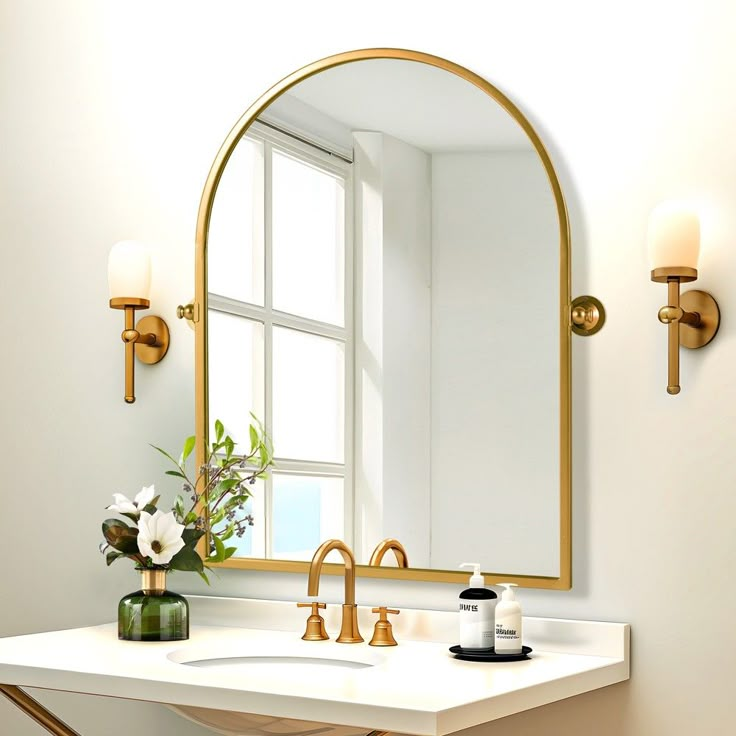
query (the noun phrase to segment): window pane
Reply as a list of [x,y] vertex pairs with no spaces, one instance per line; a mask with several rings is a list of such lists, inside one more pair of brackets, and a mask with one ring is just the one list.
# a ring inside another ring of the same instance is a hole
[[212,436],[214,423],[217,418],[223,422],[226,432],[247,449],[249,440],[250,411],[262,420],[264,416],[264,328],[262,324],[245,318],[210,309],[208,327],[208,379],[210,432]]
[[[225,541],[225,546],[234,546],[238,549],[233,556],[238,557],[250,557],[265,558],[265,535],[266,527],[264,493],[264,483],[259,480],[250,489],[253,496],[247,501],[243,510],[238,512],[237,519],[250,515],[253,517],[253,525],[245,525],[245,532],[241,538],[236,535]],[[226,524],[222,524],[217,530],[224,529]]]
[[272,239],[273,261],[273,307],[278,310],[341,326],[344,326],[344,183],[328,173],[274,151],[272,161]]
[[310,560],[318,546],[328,538],[344,538],[343,478],[334,478],[299,476],[274,473],[273,484],[272,556],[277,559]]
[[285,458],[342,463],[344,459],[344,344],[334,340],[284,328],[273,327],[273,436],[275,456]]
[[263,203],[263,147],[261,143],[244,137],[238,144],[226,166],[216,193],[209,229],[208,242],[208,291],[249,303],[263,305],[264,271]]

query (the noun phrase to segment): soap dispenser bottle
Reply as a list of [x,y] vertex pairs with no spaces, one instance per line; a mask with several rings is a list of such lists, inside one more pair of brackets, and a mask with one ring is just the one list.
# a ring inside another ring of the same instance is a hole
[[512,587],[517,587],[515,583],[508,583],[499,585],[505,588],[501,596],[501,600],[496,607],[495,618],[495,654],[522,654],[522,622],[521,607],[514,594]]
[[491,649],[494,645],[494,617],[497,600],[497,596],[495,592],[484,587],[486,582],[480,571],[480,563],[462,563],[459,568],[473,568],[473,573],[470,578],[469,587],[461,592],[459,596],[460,646],[464,649]]

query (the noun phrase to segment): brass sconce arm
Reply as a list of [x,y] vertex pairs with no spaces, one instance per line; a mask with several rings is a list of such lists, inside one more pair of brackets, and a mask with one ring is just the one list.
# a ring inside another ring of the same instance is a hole
[[120,335],[125,347],[125,391],[124,398],[126,403],[135,403],[135,374],[134,361],[135,357],[147,364],[156,364],[165,356],[169,346],[169,330],[164,320],[155,316],[144,317],[135,325],[135,310],[146,309],[150,306],[150,302],[146,299],[127,297],[118,297],[110,299],[110,308],[124,310],[125,316],[125,328]]
[[676,396],[680,391],[679,371],[680,367],[679,354],[680,345],[690,348],[702,347],[712,340],[718,329],[720,318],[718,306],[714,298],[706,292],[694,290],[680,294],[680,284],[697,280],[698,272],[693,268],[655,268],[651,273],[651,281],[668,284],[668,304],[659,309],[658,320],[668,326],[668,372],[667,393]]

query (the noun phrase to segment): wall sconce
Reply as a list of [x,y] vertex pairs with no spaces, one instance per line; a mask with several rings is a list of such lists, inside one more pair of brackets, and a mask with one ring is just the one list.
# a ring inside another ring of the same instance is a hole
[[708,292],[697,290],[686,291],[680,296],[680,284],[696,280],[700,245],[700,226],[698,216],[682,202],[668,201],[657,206],[650,215],[648,231],[648,244],[652,270],[651,280],[668,285],[668,304],[660,309],[658,315],[660,321],[668,326],[668,379],[667,392],[672,395],[680,393],[679,376],[679,345],[692,349],[703,347],[714,338],[719,328],[720,314],[717,302]]
[[170,339],[168,326],[164,320],[156,316],[145,316],[135,324],[135,311],[149,308],[150,304],[151,261],[149,249],[141,243],[134,241],[121,241],[113,246],[109,254],[108,267],[108,276],[111,308],[125,310],[125,328],[121,335],[125,348],[125,401],[132,404],[135,400],[134,383],[134,357],[147,364],[155,364],[162,360],[168,350]]

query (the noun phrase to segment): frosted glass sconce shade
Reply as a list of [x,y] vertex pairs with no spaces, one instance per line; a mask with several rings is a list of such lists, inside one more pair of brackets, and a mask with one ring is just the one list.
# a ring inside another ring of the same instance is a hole
[[151,261],[149,248],[141,242],[128,240],[115,243],[110,252],[108,262],[108,278],[110,299],[118,299],[129,297],[148,301],[150,297],[151,271]]
[[657,206],[650,214],[647,239],[651,269],[670,268],[686,268],[697,269],[700,249],[700,225],[698,216],[687,204],[677,201],[666,201]]

